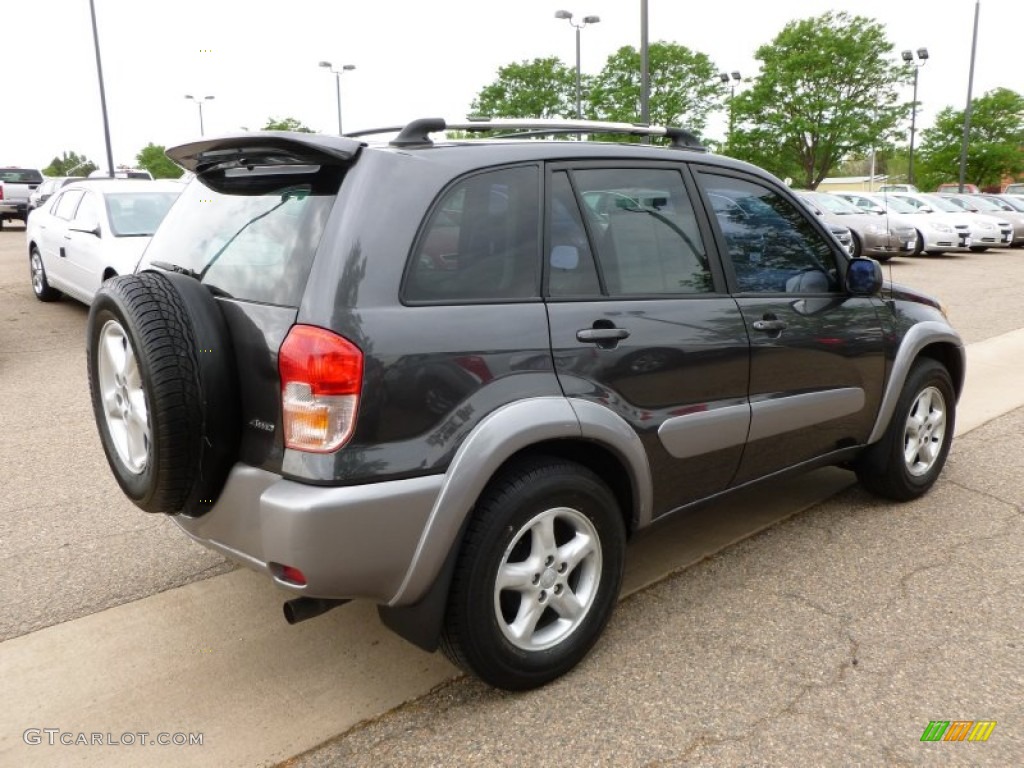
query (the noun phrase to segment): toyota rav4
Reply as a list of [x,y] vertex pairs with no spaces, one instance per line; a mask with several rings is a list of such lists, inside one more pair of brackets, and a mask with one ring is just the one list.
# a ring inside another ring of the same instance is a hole
[[[705,152],[684,129],[583,122],[475,121],[454,125],[427,118],[393,129],[391,141],[292,133],[248,133],[202,140],[168,150],[169,156],[195,176],[161,225],[135,273],[107,281],[93,302],[88,320],[88,373],[96,421],[109,465],[126,495],[144,511],[167,514],[193,539],[266,576],[292,597],[284,606],[288,621],[304,620],[351,598],[374,601],[385,624],[425,650],[441,647],[454,662],[495,686],[513,690],[539,686],[570,670],[596,642],[617,601],[628,537],[666,516],[785,473],[834,464],[853,470],[866,488],[894,501],[917,498],[935,483],[949,451],[965,368],[963,344],[937,301],[903,286],[885,285],[876,261],[851,257],[782,182],[756,167]],[[644,136],[648,143],[537,139],[577,133]],[[490,131],[487,139],[444,139],[443,130]]]

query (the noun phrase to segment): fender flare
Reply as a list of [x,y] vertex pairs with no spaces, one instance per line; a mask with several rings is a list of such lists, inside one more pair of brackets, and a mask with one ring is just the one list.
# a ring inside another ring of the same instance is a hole
[[464,523],[487,484],[505,461],[518,452],[533,445],[555,439],[581,439],[598,443],[614,452],[624,462],[631,476],[638,525],[650,520],[653,493],[646,456],[638,436],[621,418],[601,406],[556,396],[531,398],[506,405],[486,416],[462,443],[446,473],[444,482],[428,518],[407,571],[396,593],[386,604],[390,607],[412,604],[419,600],[434,584],[452,550],[456,548]]
[[925,321],[915,325],[907,331],[898,350],[873,429],[868,439],[868,444],[874,443],[881,439],[887,429],[913,363],[917,360],[922,350],[933,344],[941,344],[952,348],[960,359],[959,371],[950,371],[957,397],[962,393],[966,367],[966,355],[961,337],[952,327],[937,321]]

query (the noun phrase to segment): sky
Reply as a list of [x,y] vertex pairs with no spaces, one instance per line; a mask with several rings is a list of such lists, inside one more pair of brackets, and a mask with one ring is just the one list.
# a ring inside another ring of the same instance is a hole
[[[392,0],[386,3],[343,0],[95,0],[114,163],[134,165],[136,154],[150,142],[168,147],[199,138],[199,107],[184,96],[214,96],[202,108],[206,136],[262,127],[270,117],[293,117],[319,132],[337,132],[335,77],[318,62],[356,65],[341,76],[343,123],[345,131],[392,125],[418,117],[464,118],[475,95],[508,63],[554,55],[575,66],[575,30],[553,15],[561,8],[581,17],[598,14],[601,22],[581,30],[582,72],[597,73],[609,55],[624,45],[640,46],[640,0],[520,0],[511,4],[483,0]],[[674,42],[707,54],[719,69],[751,76],[757,73],[755,53],[790,21],[837,10],[874,19],[884,25],[895,52],[927,46],[931,58],[919,74],[918,128],[927,127],[945,105],[963,109],[966,103],[975,0],[732,0],[728,2],[649,0],[649,40]],[[88,0],[0,0],[4,42],[0,50],[5,72],[0,99],[0,166],[45,167],[60,151],[74,151],[105,167],[106,155]],[[974,96],[1000,86],[1024,93],[1019,41],[1024,24],[1024,0],[981,0]],[[724,131],[724,114],[708,125],[707,136],[718,139]]]

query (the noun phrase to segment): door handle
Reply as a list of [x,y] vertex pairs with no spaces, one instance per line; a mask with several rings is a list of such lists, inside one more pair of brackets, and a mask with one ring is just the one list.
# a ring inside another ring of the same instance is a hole
[[629,337],[630,333],[626,328],[590,328],[578,330],[576,334],[577,341],[588,343],[598,343],[617,342]]
[[771,332],[784,330],[787,327],[784,321],[776,319],[761,319],[753,322],[753,329],[760,331],[767,331]]

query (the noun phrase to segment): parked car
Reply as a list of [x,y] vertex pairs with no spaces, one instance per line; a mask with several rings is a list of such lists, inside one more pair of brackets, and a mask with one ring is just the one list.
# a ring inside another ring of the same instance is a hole
[[28,168],[4,167],[0,169],[0,181],[4,184],[0,195],[0,230],[6,221],[17,220],[25,222],[28,216],[28,203],[30,194],[44,181],[40,170]]
[[1024,183],[1011,183],[1003,190],[1003,194],[1018,195],[1024,195]]
[[878,191],[881,192],[910,192],[915,193],[920,191],[914,184],[900,183],[895,184],[883,184],[879,186]]
[[[292,598],[284,604],[289,622],[308,619],[352,598],[373,601],[386,625],[427,651],[440,647],[457,664],[501,689],[532,689],[568,672],[597,641],[617,601],[628,536],[671,514],[784,473],[833,464],[853,469],[866,488],[890,500],[919,498],[937,481],[950,446],[965,369],[964,345],[936,300],[904,286],[885,285],[877,261],[851,257],[781,181],[752,165],[704,152],[695,137],[681,129],[602,123],[423,119],[408,124],[389,141],[298,133],[238,133],[170,148],[167,156],[196,175],[157,232],[134,274],[107,280],[93,301],[87,324],[88,375],[97,427],[110,468],[125,495],[144,511],[167,514],[193,539],[265,575]],[[504,139],[433,141],[443,131],[579,132],[596,137],[622,133],[665,141],[668,145]]]
[[32,191],[28,200],[27,210],[30,215],[33,210],[42,206],[53,194],[64,186],[75,181],[81,180],[85,177],[71,176],[64,176],[62,177],[46,177],[41,184]]
[[[960,184],[957,182],[941,183],[935,192],[960,192]],[[981,190],[974,184],[965,183],[962,190],[966,193],[977,193]]]
[[876,215],[895,216],[915,229],[917,237],[914,254],[940,255],[946,252],[968,252],[971,242],[969,224],[947,217],[930,209],[926,211],[912,205],[908,202],[888,193],[867,193],[839,191],[831,193],[850,202],[862,210]]
[[798,195],[813,212],[827,221],[843,225],[853,232],[853,256],[868,256],[883,262],[898,254],[910,255],[915,252],[917,245],[917,235],[915,229],[899,219],[890,217],[880,218],[865,212],[850,202],[839,197],[820,192],[800,191]]
[[54,301],[64,293],[89,305],[103,282],[116,275],[132,272],[153,234],[182,189],[180,185],[171,182],[131,180],[90,180],[69,184],[33,213],[26,228],[26,241],[33,291],[40,301]]
[[941,196],[966,211],[985,215],[996,219],[1000,224],[1003,230],[1002,222],[1008,223],[1012,228],[1010,240],[1001,244],[1013,246],[1024,245],[1024,214],[1005,204],[1001,204],[987,195],[981,194],[961,194],[943,193]]
[[982,252],[991,247],[1010,244],[1013,237],[1013,226],[1004,218],[968,212],[938,194],[926,194],[892,193],[892,195],[906,201],[923,211],[938,211],[955,221],[968,224],[971,234],[970,251]]
[[[118,179],[143,179],[154,180],[150,171],[144,169],[132,168],[117,168],[114,172],[113,178]],[[110,173],[107,171],[98,169],[91,172],[88,178],[92,179],[111,178]]]

